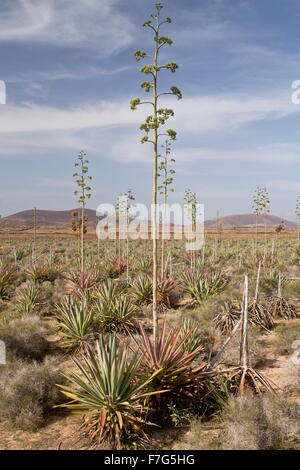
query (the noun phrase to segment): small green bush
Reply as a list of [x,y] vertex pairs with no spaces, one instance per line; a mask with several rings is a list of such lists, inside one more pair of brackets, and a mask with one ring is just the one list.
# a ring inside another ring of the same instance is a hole
[[14,358],[25,359],[42,360],[48,352],[49,344],[46,338],[47,329],[37,316],[28,316],[21,319],[12,320],[12,321],[0,327],[0,339],[5,343],[8,356]]
[[275,330],[276,335],[272,343],[274,348],[275,353],[281,355],[291,355],[294,351],[292,347],[293,342],[300,339],[300,325],[291,324],[287,324],[278,326]]
[[225,428],[218,438],[217,447],[226,450],[277,450],[300,449],[300,405],[281,398],[267,395],[262,397],[246,394],[248,395],[237,397],[230,397],[221,416],[225,424]]
[[64,384],[64,380],[56,365],[52,362],[46,360],[44,364],[34,363],[31,364],[18,362],[9,363],[2,370],[0,384],[0,421],[4,421],[9,424],[19,429],[25,430],[34,431],[43,425],[53,406],[61,403],[63,398],[55,384]]

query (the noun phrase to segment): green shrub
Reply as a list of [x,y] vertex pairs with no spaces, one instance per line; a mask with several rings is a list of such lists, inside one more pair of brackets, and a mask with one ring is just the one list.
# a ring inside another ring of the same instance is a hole
[[0,421],[4,421],[13,426],[19,429],[32,431],[36,430],[44,424],[47,417],[53,408],[53,406],[62,402],[62,398],[61,394],[55,385],[64,383],[64,380],[54,363],[47,361],[42,364],[37,363],[29,364],[15,362],[7,364],[1,374],[0,389]]
[[299,437],[300,433],[300,405],[290,402],[281,398],[268,395],[261,397],[248,394],[240,397],[230,397],[227,404],[224,409],[222,416],[225,425],[225,429],[220,434],[217,444],[218,448],[226,450],[275,450],[300,449],[300,443]]
[[39,288],[35,284],[31,285],[29,284],[21,289],[18,294],[16,298],[16,307],[18,312],[22,314],[29,314],[34,312],[38,312],[42,306],[42,301],[41,292]]
[[281,355],[291,355],[294,351],[292,347],[293,342],[300,339],[300,325],[291,324],[287,324],[278,326],[275,330],[276,335],[272,343],[274,348],[275,353]]
[[4,341],[7,351],[9,357],[14,357],[22,359],[27,359],[42,360],[48,352],[49,344],[46,338],[47,329],[38,317],[30,316],[19,319],[13,320],[7,324],[2,325],[0,328],[0,340]]

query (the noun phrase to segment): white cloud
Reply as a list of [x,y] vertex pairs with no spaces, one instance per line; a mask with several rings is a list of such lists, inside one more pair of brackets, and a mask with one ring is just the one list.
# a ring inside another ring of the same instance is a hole
[[176,121],[187,131],[193,133],[208,133],[234,129],[241,125],[265,119],[277,119],[300,111],[299,107],[293,105],[289,96],[283,96],[276,92],[264,97],[260,97],[255,94],[251,95],[234,94],[230,95],[202,96],[185,99],[173,106],[176,112],[175,122],[174,126],[176,127]]
[[76,152],[83,148],[88,151],[94,151],[95,149],[93,140],[90,137],[89,133],[84,133],[76,132],[69,130],[64,131],[46,131],[25,133],[21,132],[16,134],[12,133],[2,134],[1,139],[1,148],[0,150],[2,158],[8,158],[31,154],[32,155],[42,155],[50,152],[54,150],[73,150]]
[[[267,97],[262,97],[247,95],[233,95],[197,96],[184,99],[178,102],[171,100],[165,100],[164,104],[172,106],[175,111],[175,118],[170,121],[170,126],[194,134],[208,134],[214,132],[220,132],[237,128],[241,125],[265,119],[278,119],[300,111],[300,108],[292,104],[288,97],[274,93]],[[137,124],[141,122],[148,111],[144,106],[133,112],[129,109],[129,99],[118,101],[102,101],[92,104],[63,109],[27,103],[20,105],[6,105],[2,110],[0,117],[0,133],[48,131],[72,129],[82,129],[94,127],[120,126]]]
[[74,186],[74,182],[65,180],[58,179],[56,178],[42,177],[37,181],[36,186],[38,187],[55,188],[59,189],[60,188],[64,189],[67,188],[73,188]]
[[284,142],[280,143],[257,146],[238,149],[228,149],[198,148],[191,148],[174,149],[174,156],[179,164],[187,162],[195,162],[203,160],[228,161],[236,160],[241,161],[256,161],[270,163],[287,165],[294,162],[299,162],[300,158],[300,143]]
[[3,2],[0,11],[0,41],[26,42],[32,42],[71,46],[87,46],[96,47],[99,52],[105,54],[115,53],[132,41],[133,27],[128,17],[118,11],[115,7],[119,0],[75,0],[11,0]]
[[280,191],[289,192],[293,193],[300,194],[300,186],[299,181],[283,179],[279,179],[275,180],[270,180],[267,184],[271,189],[280,190]]
[[121,138],[118,142],[112,143],[111,147],[108,151],[108,155],[116,161],[132,163],[136,162],[140,162],[152,164],[152,156],[151,152],[152,148],[152,144],[150,143],[141,144],[138,139],[137,134],[131,133],[124,138]]
[[0,116],[0,133],[30,132],[75,129],[82,129],[94,127],[121,126],[136,123],[141,119],[141,111],[133,113],[129,108],[129,100],[125,102],[106,102],[102,101],[91,105],[81,106],[63,109],[46,106],[41,106],[30,103],[25,103],[21,106],[7,105],[3,107],[3,111]]
[[123,66],[107,69],[100,67],[92,66],[86,67],[80,70],[77,69],[69,70],[63,67],[58,68],[54,70],[35,70],[28,72],[24,73],[12,74],[5,77],[5,83],[25,83],[34,86],[42,86],[33,82],[67,80],[65,79],[84,80],[92,77],[99,76],[114,75],[120,73],[133,69],[135,66],[127,66]]
[[[141,107],[133,113],[129,108],[129,99],[118,101],[101,101],[97,103],[64,109],[27,103],[20,105],[4,105],[0,112],[1,156],[20,155],[30,152],[44,154],[52,149],[70,149],[76,151],[82,148],[105,155],[117,161],[136,162],[149,162],[150,144],[139,145],[139,137],[143,134],[138,131],[139,124],[143,121],[148,111],[147,107]],[[299,107],[294,105],[279,94],[273,93],[270,98],[247,95],[223,95],[190,97],[179,102],[166,100],[165,104],[172,106],[176,112],[175,118],[171,120],[168,126],[178,130],[184,139],[201,135],[211,135],[237,131],[240,127],[253,122],[278,119],[300,111]],[[284,142],[279,144],[259,146],[249,149],[232,150],[197,147],[179,148],[175,150],[175,156],[178,162],[184,162],[202,160],[253,160],[283,163],[298,161],[300,152],[299,144]]]

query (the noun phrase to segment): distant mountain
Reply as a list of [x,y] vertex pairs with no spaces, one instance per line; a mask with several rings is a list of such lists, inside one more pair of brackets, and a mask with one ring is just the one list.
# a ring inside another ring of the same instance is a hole
[[[218,219],[209,220],[205,221],[205,227],[210,228],[216,227],[217,225],[223,227],[229,227],[256,226],[256,214],[238,214],[236,215],[232,215],[221,217]],[[289,221],[273,215],[268,215],[264,216],[259,214],[258,219],[258,225],[276,226],[283,223],[286,228],[296,228],[296,223]]]
[[[77,211],[80,215],[80,209],[75,209],[62,211],[44,210],[36,210],[36,228],[51,227],[56,227],[71,228],[71,222],[72,212]],[[240,214],[221,217],[219,219],[205,220],[205,228],[215,228],[217,225],[223,227],[232,227],[255,226],[256,222],[256,218],[254,214]],[[27,230],[33,228],[34,211],[31,209],[14,214],[6,217],[0,218],[0,229],[2,230],[6,227],[21,230]],[[276,226],[283,222],[286,228],[295,228],[296,226],[295,222],[288,221],[276,216],[270,215],[265,216],[258,216],[258,221],[259,225]],[[85,213],[88,217],[88,226],[96,226],[99,219],[96,215],[96,210],[86,209]]]
[[[71,226],[72,212],[77,211],[80,215],[80,209],[75,209],[62,211],[44,210],[36,209],[36,227],[38,228],[42,227],[57,226],[65,225],[63,226]],[[32,209],[30,210],[26,210],[6,217],[0,218],[0,228],[2,229],[6,226],[8,227],[26,230],[34,227],[34,210]],[[96,211],[89,209],[85,209],[85,213],[88,217],[88,225],[96,225],[99,219],[96,216]]]

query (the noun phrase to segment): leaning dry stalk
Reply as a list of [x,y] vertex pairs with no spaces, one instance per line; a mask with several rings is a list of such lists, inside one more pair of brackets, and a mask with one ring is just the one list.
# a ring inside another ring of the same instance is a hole
[[256,282],[256,286],[254,300],[255,305],[258,301],[259,290],[259,286],[261,270],[261,262],[259,262],[258,270],[257,275]]
[[248,277],[246,274],[245,278],[244,291],[244,305],[242,315],[242,331],[241,335],[240,356],[240,365],[245,368],[248,367],[248,338],[247,334],[248,318],[248,288],[249,280],[248,282]]

